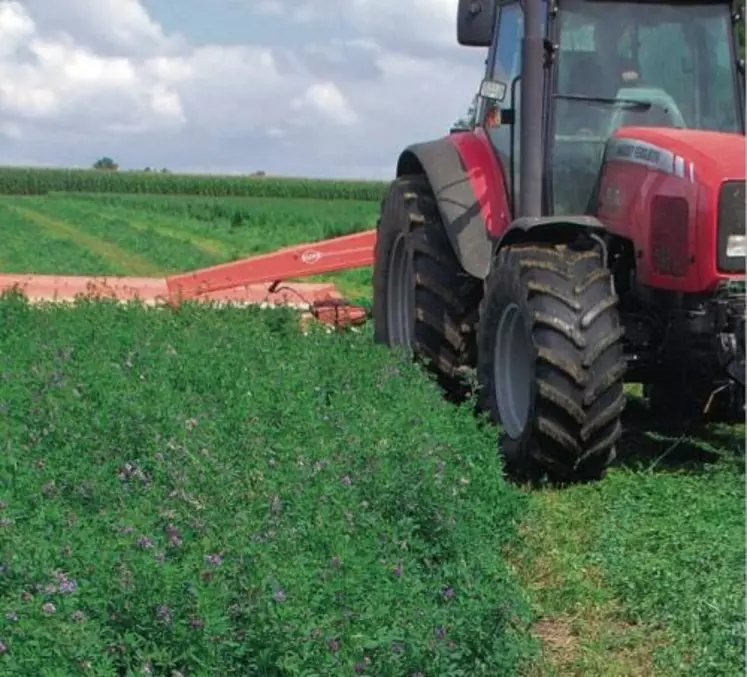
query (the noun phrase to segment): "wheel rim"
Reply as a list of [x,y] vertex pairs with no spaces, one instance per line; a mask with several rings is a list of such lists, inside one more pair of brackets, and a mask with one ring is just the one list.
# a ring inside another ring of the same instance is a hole
[[495,397],[501,425],[508,436],[515,440],[520,437],[528,422],[530,411],[531,351],[526,336],[519,307],[515,303],[509,305],[503,310],[496,329],[493,363],[493,380]]
[[402,233],[397,238],[391,250],[388,269],[387,292],[387,317],[388,337],[390,346],[399,345],[410,346],[413,342],[415,315],[415,281],[411,254],[407,245],[407,233]]

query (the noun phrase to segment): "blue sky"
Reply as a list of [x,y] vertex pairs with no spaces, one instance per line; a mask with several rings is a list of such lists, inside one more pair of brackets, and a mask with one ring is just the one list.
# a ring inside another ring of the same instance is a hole
[[390,178],[399,152],[410,143],[440,136],[465,112],[482,76],[484,50],[460,48],[455,39],[456,0],[23,0],[1,0],[0,5],[0,164],[89,166],[101,155],[111,155],[123,168],[164,167],[177,171],[244,173],[262,169],[268,173],[300,176]]

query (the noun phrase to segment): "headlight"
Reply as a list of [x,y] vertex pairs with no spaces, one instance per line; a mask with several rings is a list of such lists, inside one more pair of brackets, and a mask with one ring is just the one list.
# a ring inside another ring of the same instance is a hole
[[730,235],[727,239],[726,253],[727,257],[732,258],[743,257],[747,256],[747,235]]

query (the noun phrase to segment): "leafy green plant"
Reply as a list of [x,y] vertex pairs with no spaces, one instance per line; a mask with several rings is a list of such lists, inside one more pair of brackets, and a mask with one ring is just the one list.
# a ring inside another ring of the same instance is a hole
[[500,552],[515,540],[523,495],[503,482],[492,429],[478,427],[470,410],[451,407],[416,366],[372,344],[369,332],[330,334],[320,328],[302,336],[294,312],[186,305],[174,310],[82,300],[75,307],[31,306],[13,293],[0,300],[0,404],[4,450],[0,460],[0,673],[9,676],[74,674],[255,675],[513,675],[531,648],[526,639],[527,608]]

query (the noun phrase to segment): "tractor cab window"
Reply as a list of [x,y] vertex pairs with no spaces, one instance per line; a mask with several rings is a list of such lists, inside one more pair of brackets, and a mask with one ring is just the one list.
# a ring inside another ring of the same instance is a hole
[[556,60],[553,169],[554,214],[586,213],[596,180],[606,142],[615,130],[622,126],[654,126],[737,132],[743,130],[736,67],[733,56],[729,6],[725,4],[602,3],[568,0],[559,13],[559,50]]

